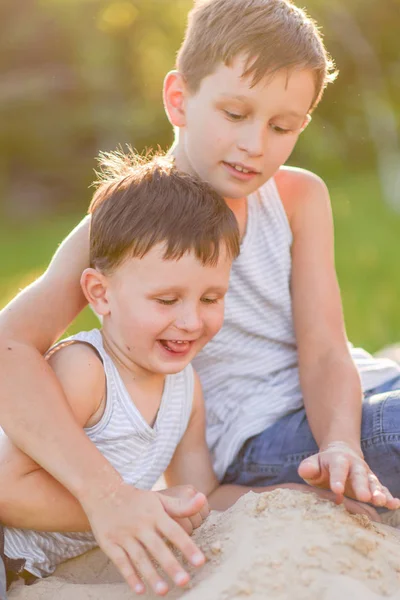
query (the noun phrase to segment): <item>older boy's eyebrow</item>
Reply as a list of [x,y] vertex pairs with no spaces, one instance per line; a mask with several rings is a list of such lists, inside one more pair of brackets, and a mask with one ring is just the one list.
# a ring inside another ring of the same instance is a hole
[[[236,100],[245,103],[251,103],[251,99],[243,95],[234,95],[223,93],[220,96],[221,99],[234,100]],[[289,110],[291,111],[284,111],[282,114],[289,116],[291,116],[304,120],[306,117],[308,113],[304,114],[301,114],[295,111]]]
[[221,99],[236,100],[243,102],[250,102],[250,99],[247,97],[243,95],[234,95],[223,93],[220,95]]

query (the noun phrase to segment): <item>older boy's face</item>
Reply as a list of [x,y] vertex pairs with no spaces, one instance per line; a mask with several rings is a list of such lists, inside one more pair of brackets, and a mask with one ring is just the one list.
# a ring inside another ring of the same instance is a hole
[[223,247],[218,263],[214,266],[204,266],[190,253],[177,260],[163,260],[164,247],[158,244],[142,259],[127,259],[108,279],[107,297],[109,305],[109,314],[104,317],[103,328],[108,344],[124,363],[131,361],[133,365],[151,372],[166,374],[181,371],[219,330],[222,326],[224,313],[224,297],[228,288],[231,263]]
[[253,87],[251,77],[243,78],[244,58],[237,57],[229,68],[221,63],[214,73],[203,79],[197,93],[185,97],[185,125],[180,132],[180,141],[176,150],[176,161],[179,168],[195,173],[208,182],[225,198],[242,198],[253,192],[270,178],[289,157],[302,129],[308,121],[308,115],[315,93],[315,85],[312,72],[308,70],[297,70],[289,74],[286,70],[279,71],[271,78],[263,80]]

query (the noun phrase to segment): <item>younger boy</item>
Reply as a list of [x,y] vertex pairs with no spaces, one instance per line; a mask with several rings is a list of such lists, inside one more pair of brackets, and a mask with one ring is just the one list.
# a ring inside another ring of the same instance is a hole
[[[181,442],[189,449],[194,444],[203,459],[198,485],[209,495],[217,486],[204,438],[201,389],[189,362],[221,327],[231,264],[239,251],[239,238],[236,220],[222,199],[199,179],[177,172],[170,159],[158,157],[148,162],[116,154],[107,156],[108,178],[103,180],[91,203],[90,267],[84,270],[81,279],[82,290],[96,313],[102,317],[102,328],[80,333],[60,342],[49,351],[46,358],[60,381],[77,422],[127,483],[138,489],[138,503],[147,503],[149,521],[138,523],[138,536],[130,551],[135,567],[160,594],[169,589],[157,574],[149,558],[149,553],[158,559],[178,586],[186,584],[189,577],[162,540],[164,535],[194,564],[200,565],[205,558],[185,532],[167,513],[177,514],[169,497],[149,491],[174,459],[169,475],[179,484],[190,465],[183,464],[185,458],[178,450]],[[4,527],[4,555],[9,576],[18,561],[19,571],[24,563],[24,575],[40,577],[51,574],[60,562],[83,553],[97,545],[83,512],[73,497],[66,495],[57,482],[11,444],[3,434],[1,438],[1,469],[7,471],[7,496],[1,495],[1,518],[10,523],[21,502],[29,503],[24,515],[24,528]],[[181,516],[191,516],[196,526],[207,513],[206,498],[200,493],[186,500],[178,488],[167,491],[173,497],[181,497],[183,508]],[[134,587],[139,594],[145,588],[135,575]]]

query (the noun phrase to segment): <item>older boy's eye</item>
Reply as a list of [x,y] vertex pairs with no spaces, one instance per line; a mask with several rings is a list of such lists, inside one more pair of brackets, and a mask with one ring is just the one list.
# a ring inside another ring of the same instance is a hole
[[269,126],[273,129],[272,130],[281,135],[292,133],[294,131],[291,129],[286,129],[273,124],[272,124]]
[[157,298],[156,301],[161,304],[166,305],[172,305],[176,303],[178,301],[175,299],[167,299]]
[[228,118],[233,121],[239,121],[245,118],[245,116],[243,115],[230,112],[230,111],[225,110],[223,111]]

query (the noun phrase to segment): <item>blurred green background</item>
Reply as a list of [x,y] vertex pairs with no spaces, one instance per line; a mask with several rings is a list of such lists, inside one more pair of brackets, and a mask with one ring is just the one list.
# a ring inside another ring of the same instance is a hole
[[[164,74],[173,67],[192,0],[1,0],[0,13],[0,307],[44,270],[58,243],[80,219],[89,204],[96,153],[128,143],[140,151],[149,146],[167,149],[172,141],[172,132],[162,108],[161,91]],[[398,265],[400,230],[400,155],[399,132],[400,85],[400,0],[303,0],[307,10],[323,28],[326,43],[341,73],[336,83],[328,88],[324,99],[289,162],[313,170],[326,179],[331,192],[336,228],[336,259],[350,340],[372,351],[400,339],[400,278]],[[92,327],[97,321],[87,310],[68,331]]]

